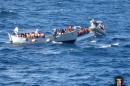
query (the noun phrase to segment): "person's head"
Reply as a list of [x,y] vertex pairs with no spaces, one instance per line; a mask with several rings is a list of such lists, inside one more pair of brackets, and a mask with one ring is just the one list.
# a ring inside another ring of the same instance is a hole
[[118,86],[122,86],[123,84],[123,77],[122,76],[119,76],[115,77],[115,84]]

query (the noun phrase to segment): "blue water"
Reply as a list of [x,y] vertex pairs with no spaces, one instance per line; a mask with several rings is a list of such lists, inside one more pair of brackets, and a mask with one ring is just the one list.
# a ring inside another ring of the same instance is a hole
[[[112,83],[115,83],[113,78],[117,75],[122,75],[125,79],[125,83],[128,84],[130,83],[130,33],[130,0],[0,0],[0,86],[108,86]],[[7,32],[11,32],[17,25],[20,29],[20,31],[32,31],[38,28],[43,32],[47,34],[51,33],[52,29],[57,27],[62,28],[66,27],[68,25],[85,26],[89,26],[89,20],[92,18],[98,19],[104,21],[105,25],[107,29],[107,33],[105,37],[96,38],[93,42],[86,39],[78,41],[74,44],[62,44],[56,43],[25,45],[14,45],[9,43],[8,40]]]

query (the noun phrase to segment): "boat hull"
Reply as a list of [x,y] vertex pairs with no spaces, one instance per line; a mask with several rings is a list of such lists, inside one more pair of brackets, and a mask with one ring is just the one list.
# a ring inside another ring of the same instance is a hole
[[86,33],[84,34],[79,36],[77,40],[80,41],[86,39],[90,39],[94,37],[95,37],[95,33],[93,32],[88,32],[90,33]]
[[76,40],[70,40],[68,41],[61,41],[64,43],[75,43]]
[[57,36],[53,36],[53,39],[52,40],[56,42],[60,42],[69,43],[74,43],[76,41],[77,37],[78,36],[77,31],[71,31],[73,32],[68,32]]

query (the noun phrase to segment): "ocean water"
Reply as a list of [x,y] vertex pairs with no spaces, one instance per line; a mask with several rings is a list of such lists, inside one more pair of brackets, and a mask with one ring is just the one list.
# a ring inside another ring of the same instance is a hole
[[[130,20],[130,0],[0,0],[0,86],[110,86],[110,84],[114,83],[114,76],[121,75],[125,78],[124,82],[129,86],[130,80]],[[78,41],[74,44],[65,44],[57,43],[39,44],[17,45],[9,44],[7,32],[11,32],[17,25],[20,29],[20,31],[32,31],[37,28],[46,33],[47,34],[51,34],[53,28],[63,28],[69,25],[84,26],[89,26],[89,20],[94,17],[95,19],[102,20],[105,24],[107,31],[106,36],[96,38],[96,39],[91,41],[86,39]]]

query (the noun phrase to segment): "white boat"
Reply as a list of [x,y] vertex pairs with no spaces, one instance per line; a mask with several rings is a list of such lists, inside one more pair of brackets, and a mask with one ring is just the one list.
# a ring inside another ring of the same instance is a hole
[[76,40],[78,36],[77,31],[78,30],[74,30],[74,31],[62,33],[63,34],[53,35],[50,40],[57,42],[71,43],[74,43]]
[[46,38],[44,37],[28,38],[26,37],[19,37],[19,34],[22,34],[20,33],[18,33],[18,28],[17,26],[14,30],[14,34],[12,34],[8,33],[9,39],[10,42],[14,44],[24,44],[37,43],[42,43],[46,42]]
[[104,25],[102,21],[97,21],[93,20],[96,22],[96,27],[95,25],[93,29],[93,22],[89,21],[91,22],[90,30],[91,28],[92,26],[92,30],[95,34],[95,36],[99,36],[107,34],[106,33],[106,31]]
[[19,37],[15,35],[9,34],[8,32],[9,37],[9,41],[14,44],[24,44],[37,43],[45,43],[46,41],[46,39],[44,38],[27,38]]

